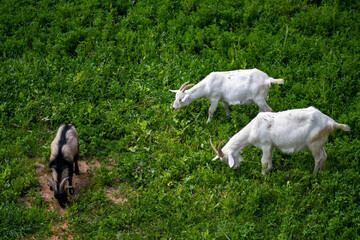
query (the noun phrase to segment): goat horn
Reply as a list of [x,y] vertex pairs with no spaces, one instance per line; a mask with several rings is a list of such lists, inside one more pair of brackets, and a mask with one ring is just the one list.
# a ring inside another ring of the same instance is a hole
[[188,84],[190,85],[186,85],[182,90],[182,92],[185,92],[186,89],[196,84]]
[[180,88],[179,91],[182,91],[183,89],[190,81],[185,82]]
[[60,189],[60,191],[64,191],[64,187],[66,183],[66,179],[67,180],[71,177],[68,177],[64,178],[61,182],[59,187]]
[[227,140],[224,140],[221,142],[220,143],[218,146],[218,154],[220,157],[224,157],[225,154],[222,152],[221,148],[222,144]]
[[55,182],[52,180],[54,179],[48,178],[47,179],[51,184],[54,191],[57,192],[57,188]]
[[211,146],[217,155],[219,155],[218,151],[217,150],[214,146],[212,142],[212,140],[210,137],[210,142]]

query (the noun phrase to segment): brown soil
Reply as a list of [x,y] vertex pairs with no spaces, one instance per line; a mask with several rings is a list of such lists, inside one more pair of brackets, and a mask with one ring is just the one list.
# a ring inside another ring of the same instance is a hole
[[52,240],[73,239],[73,236],[69,235],[68,235],[67,231],[69,227],[69,225],[66,221],[65,223],[52,226],[52,231],[54,235],[50,238]]
[[120,203],[126,202],[128,199],[123,196],[122,195],[118,189],[113,187],[107,187],[107,194],[106,192],[107,197],[115,203],[115,204]]

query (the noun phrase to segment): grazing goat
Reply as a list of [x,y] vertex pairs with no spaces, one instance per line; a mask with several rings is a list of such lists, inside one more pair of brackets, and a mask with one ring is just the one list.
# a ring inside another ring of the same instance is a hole
[[335,127],[347,131],[351,130],[349,126],[337,123],[328,116],[322,113],[314,107],[309,107],[304,109],[296,109],[276,113],[266,112],[260,113],[247,125],[230,139],[228,143],[221,149],[221,146],[224,141],[220,143],[216,150],[210,139],[210,144],[217,155],[213,160],[220,159],[228,164],[231,168],[238,169],[240,162],[244,161],[239,155],[246,146],[253,145],[263,151],[261,162],[262,164],[262,174],[264,175],[272,170],[272,157],[274,146],[286,153],[293,153],[307,149],[311,151],[315,161],[314,172],[324,171],[327,155],[324,149],[324,144],[326,143],[328,135],[332,132]]
[[[265,73],[257,69],[249,69],[247,70],[237,70],[225,72],[212,72],[196,85],[192,84],[187,85],[189,82],[184,83],[179,90],[169,90],[172,92],[176,93],[173,105],[173,110],[176,110],[187,105],[197,98],[207,98],[211,103],[207,123],[209,123],[217,107],[219,101],[221,100],[227,116],[230,115],[229,105],[237,105],[253,103],[257,104],[260,112],[269,111],[273,111],[267,104],[265,99],[272,84],[284,84],[284,79],[274,79],[270,77]],[[194,87],[189,90],[186,89],[194,85]]]
[[55,139],[52,141],[51,146],[50,167],[52,171],[53,179],[49,178],[48,179],[51,184],[50,189],[54,191],[55,198],[59,201],[60,206],[64,208],[67,201],[67,194],[65,190],[65,186],[67,179],[69,183],[69,192],[74,195],[74,190],[72,185],[73,167],[73,163],[75,163],[75,174],[79,175],[78,161],[79,147],[78,138],[78,134],[73,124],[59,126]]

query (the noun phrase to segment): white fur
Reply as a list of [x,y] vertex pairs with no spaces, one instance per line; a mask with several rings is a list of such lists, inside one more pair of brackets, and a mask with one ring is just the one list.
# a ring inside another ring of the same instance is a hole
[[175,100],[173,104],[173,109],[176,110],[191,103],[194,100],[200,98],[207,98],[211,103],[209,110],[209,114],[207,122],[210,122],[213,115],[217,107],[219,101],[222,101],[227,116],[230,116],[229,105],[239,105],[252,103],[256,103],[259,107],[259,111],[273,111],[268,105],[265,100],[271,85],[272,84],[281,84],[285,81],[281,79],[274,79],[270,77],[265,73],[257,69],[249,69],[247,70],[237,70],[225,72],[212,72],[206,77],[189,90],[182,91],[180,90],[169,90],[172,92],[176,93]]
[[339,128],[346,131],[350,130],[349,126],[343,124],[339,124],[329,117],[313,107],[302,109],[296,109],[276,113],[266,112],[260,113],[247,125],[230,139],[228,143],[222,148],[223,158],[218,155],[212,160],[220,159],[228,163],[230,167],[238,168],[240,163],[243,159],[239,155],[244,147],[249,145],[253,145],[263,151],[263,155],[261,161],[263,170],[262,174],[266,174],[272,170],[272,158],[273,148],[276,147],[287,153],[294,153],[299,151],[308,149],[311,151],[315,161],[314,171],[324,171],[327,155],[324,149],[324,145],[327,140],[328,134],[332,132],[334,128]]

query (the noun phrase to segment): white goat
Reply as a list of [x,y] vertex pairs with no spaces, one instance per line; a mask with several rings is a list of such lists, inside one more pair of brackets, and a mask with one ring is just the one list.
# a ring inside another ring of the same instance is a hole
[[274,113],[267,112],[260,113],[247,125],[230,139],[228,143],[221,149],[221,145],[225,140],[219,144],[217,150],[210,140],[211,145],[217,155],[213,160],[220,159],[228,164],[231,168],[238,169],[240,162],[244,161],[239,155],[246,146],[253,145],[263,151],[261,162],[264,175],[273,169],[272,158],[273,148],[276,147],[287,153],[293,153],[307,149],[311,151],[315,161],[314,171],[324,171],[327,155],[324,149],[324,145],[327,140],[328,134],[332,132],[335,127],[347,131],[351,130],[349,126],[337,123],[328,116],[313,107],[302,109],[297,109]]
[[253,103],[257,104],[260,112],[273,110],[267,104],[265,99],[272,84],[284,84],[284,79],[274,79],[270,77],[265,73],[257,69],[249,69],[247,70],[237,70],[225,72],[213,72],[211,73],[189,90],[185,90],[194,84],[187,85],[189,82],[184,83],[179,90],[169,90],[172,92],[176,93],[175,100],[173,104],[173,109],[176,110],[187,105],[197,98],[207,98],[211,103],[207,123],[210,122],[213,115],[217,107],[219,101],[221,100],[227,116],[230,116],[229,105],[237,105]]

